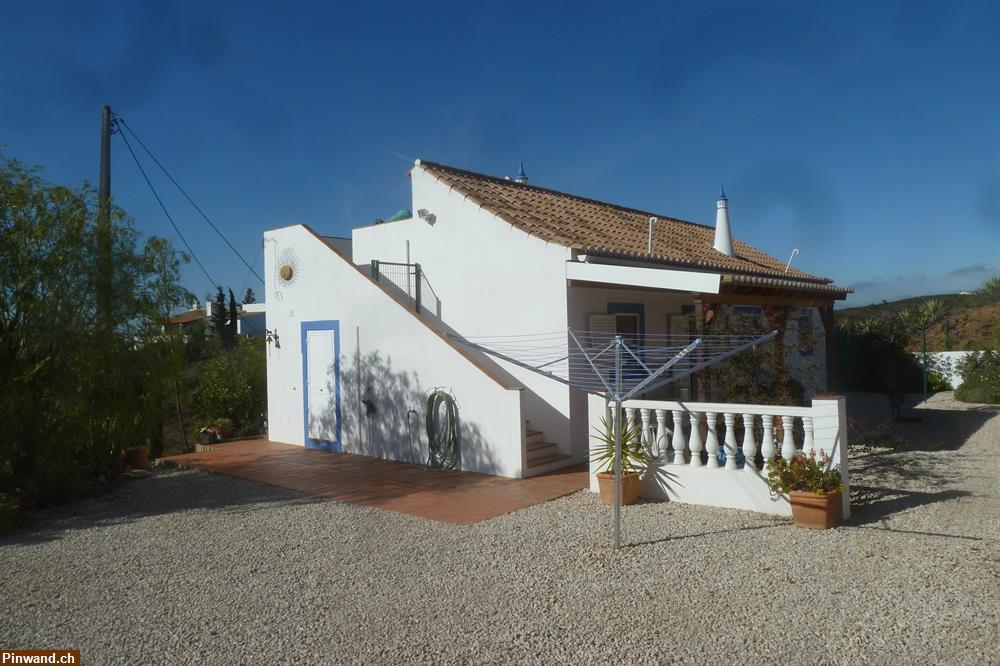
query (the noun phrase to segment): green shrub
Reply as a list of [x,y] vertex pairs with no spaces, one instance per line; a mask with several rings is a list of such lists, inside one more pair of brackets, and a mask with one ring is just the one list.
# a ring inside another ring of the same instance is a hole
[[17,496],[10,494],[0,492],[0,534],[10,531],[17,527],[22,521],[24,516],[21,510],[20,501]]
[[928,389],[932,392],[950,391],[953,388],[947,378],[936,372],[932,371],[928,371],[927,378]]
[[221,418],[231,421],[235,436],[259,433],[262,427],[266,410],[266,361],[264,341],[259,339],[240,338],[232,349],[221,349],[204,364],[193,397],[194,407],[202,423],[217,423]]
[[988,350],[971,354],[958,364],[958,369],[964,382],[956,389],[955,395],[958,400],[967,402],[1000,404],[1000,352]]

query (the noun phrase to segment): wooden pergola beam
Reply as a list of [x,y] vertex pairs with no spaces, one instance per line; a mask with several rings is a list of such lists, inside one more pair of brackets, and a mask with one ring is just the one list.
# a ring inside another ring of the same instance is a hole
[[766,292],[751,293],[735,292],[724,292],[717,294],[696,294],[704,303],[738,305],[779,306],[815,307],[819,308],[832,307],[834,299],[826,297],[815,297],[787,294],[777,294],[771,289]]

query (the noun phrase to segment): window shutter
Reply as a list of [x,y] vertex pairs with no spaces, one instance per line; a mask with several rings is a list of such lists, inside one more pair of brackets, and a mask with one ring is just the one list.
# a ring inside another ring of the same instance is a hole
[[594,334],[600,334],[615,335],[617,331],[616,322],[616,315],[612,314],[588,314],[590,332]]

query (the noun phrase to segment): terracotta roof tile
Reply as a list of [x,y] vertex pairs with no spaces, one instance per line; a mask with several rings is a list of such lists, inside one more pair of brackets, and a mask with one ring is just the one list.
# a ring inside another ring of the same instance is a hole
[[[736,256],[730,257],[713,249],[715,228],[662,215],[633,209],[421,160],[418,166],[437,179],[465,195],[469,200],[526,232],[543,240],[575,249],[588,254],[656,262],[681,267],[722,271],[730,273],[778,278],[785,283],[828,285],[823,291],[847,293],[851,290],[832,285],[831,280],[792,268],[785,274],[785,263],[742,241],[733,240]],[[652,216],[659,218],[654,231],[652,257],[647,252],[648,220]]]

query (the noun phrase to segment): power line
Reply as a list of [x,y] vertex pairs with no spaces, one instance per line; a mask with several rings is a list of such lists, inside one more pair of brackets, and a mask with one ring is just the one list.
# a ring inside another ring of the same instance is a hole
[[264,285],[263,279],[246,260],[205,213],[195,202],[142,141],[131,128],[124,119],[119,116],[118,120],[128,131],[159,168],[176,187],[181,193],[216,233],[246,266],[253,275]]
[[212,285],[216,285],[220,284],[213,279],[204,266],[197,257],[192,247],[184,237],[179,228],[168,211],[133,150],[124,133],[119,132],[128,150],[136,164],[139,170],[160,206],[178,236],[188,250],[195,262],[199,267]]
[[[246,275],[241,285],[240,290],[242,292],[246,286],[248,280],[252,270],[251,268]],[[253,259],[252,263],[256,263],[257,260],[263,247],[263,241],[258,246],[258,248]]]

